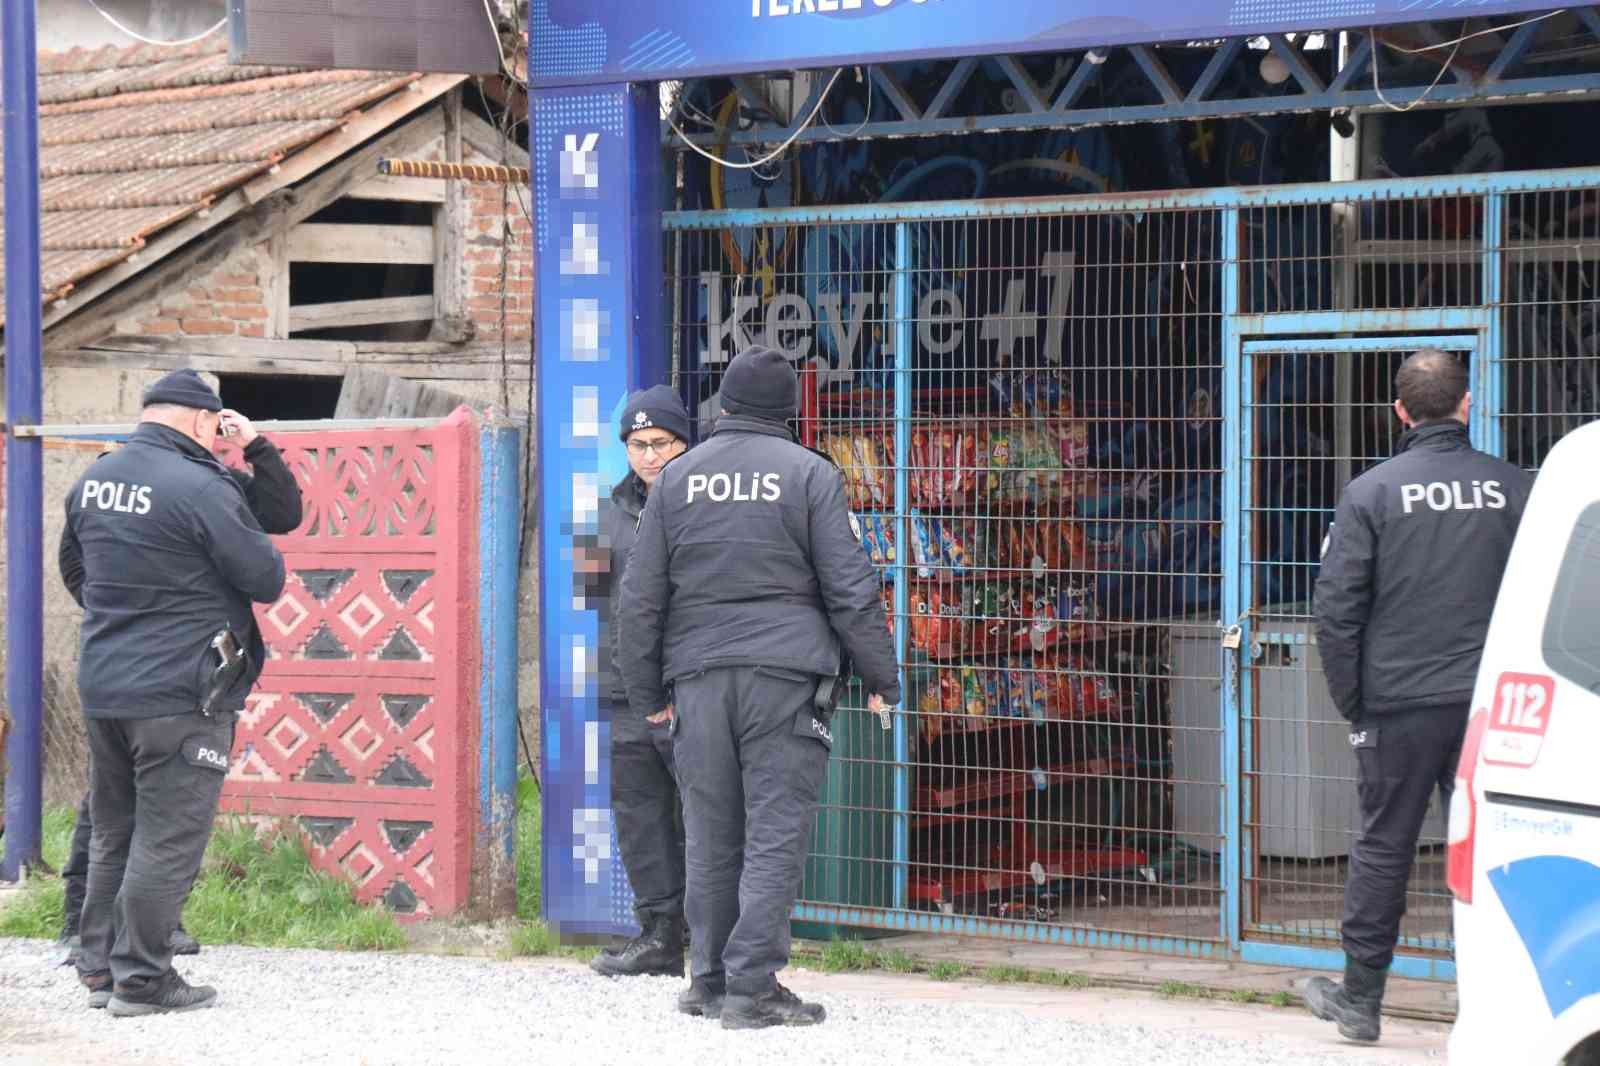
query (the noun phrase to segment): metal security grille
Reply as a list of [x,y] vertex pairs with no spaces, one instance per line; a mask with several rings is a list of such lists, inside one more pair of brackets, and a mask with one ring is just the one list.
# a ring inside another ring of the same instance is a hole
[[[931,930],[1333,966],[1347,857],[1356,829],[1354,767],[1344,729],[1327,698],[1311,620],[1320,546],[1343,485],[1390,454],[1399,428],[1389,408],[1398,361],[1424,344],[1460,353],[1472,369],[1476,443],[1534,469],[1557,438],[1599,414],[1600,170],[1062,199],[669,214],[670,295],[677,379],[709,428],[720,372],[734,353],[757,341],[791,353],[806,385],[798,435],[842,468],[861,542],[881,568],[908,698],[886,724],[865,713],[859,692],[836,722],[838,741],[797,918],[822,925]],[[1424,828],[1398,971],[1448,976],[1448,898],[1443,885],[1442,818]]]
[[693,229],[676,237],[674,286],[681,381],[705,420],[714,414],[719,371],[733,354],[754,341],[785,349],[807,370],[799,436],[843,470],[859,539],[881,569],[906,682],[904,707],[886,724],[863,712],[860,694],[839,717],[830,782],[805,883],[806,904],[847,907],[875,925],[891,910],[976,919],[986,928],[1025,921],[1197,940],[1221,936],[1220,657],[1216,654],[1221,584],[1218,231],[1214,212],[1185,210],[1143,216],[1111,214],[893,224],[821,224]]
[[[1243,651],[1240,701],[1243,780],[1243,910],[1246,932],[1266,939],[1337,946],[1347,860],[1360,828],[1355,759],[1348,743],[1349,728],[1331,704],[1316,643],[1312,609],[1320,548],[1340,494],[1349,480],[1392,455],[1402,430],[1391,410],[1394,377],[1404,357],[1425,346],[1453,352],[1470,361],[1476,342],[1471,336],[1264,340],[1244,342],[1244,435],[1242,492],[1245,511],[1241,599],[1249,605],[1250,643]],[[1437,799],[1429,811],[1408,893],[1402,947],[1435,951],[1448,948],[1450,898],[1444,877],[1445,812]]]

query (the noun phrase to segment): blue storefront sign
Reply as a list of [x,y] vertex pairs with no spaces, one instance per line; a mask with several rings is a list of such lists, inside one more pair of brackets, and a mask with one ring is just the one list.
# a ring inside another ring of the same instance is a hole
[[1426,0],[1193,0],[1184,3],[1113,0],[937,0],[533,0],[530,11],[533,85],[540,86],[644,81],[939,57],[1040,52],[1136,43],[1179,42],[1302,30],[1346,29],[1447,17],[1460,18],[1549,9],[1548,0],[1485,0],[1442,5]]
[[609,723],[603,702],[605,583],[597,570],[608,549],[601,524],[602,503],[627,466],[615,429],[616,411],[630,389],[664,380],[659,285],[639,282],[641,264],[659,262],[657,101],[649,89],[612,86],[534,94],[530,142],[536,219],[539,361],[537,376],[542,508],[541,563],[541,724],[543,759],[543,895],[545,916],[563,937],[626,931],[632,923],[630,890],[616,851],[609,778]]

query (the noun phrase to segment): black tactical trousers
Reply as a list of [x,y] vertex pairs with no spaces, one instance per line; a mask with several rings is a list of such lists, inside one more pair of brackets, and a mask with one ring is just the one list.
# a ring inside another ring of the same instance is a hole
[[87,890],[90,842],[93,824],[91,808],[91,794],[86,792],[79,806],[67,861],[62,870],[62,876],[65,886],[64,917],[64,933],[69,936],[76,935],[79,929],[83,904]]
[[1419,708],[1395,714],[1367,716],[1349,729],[1358,764],[1358,783],[1362,828],[1351,854],[1345,894],[1342,939],[1347,956],[1373,969],[1387,969],[1392,961],[1406,907],[1406,890],[1431,796],[1436,788],[1447,811],[1468,718],[1465,706]]
[[653,919],[680,919],[683,915],[685,884],[685,840],[670,730],[666,724],[654,725],[622,703],[613,703],[611,718],[611,791],[619,851],[635,897],[635,912],[641,927],[647,928]]
[[826,728],[813,725],[812,708],[817,678],[785,670],[740,667],[715,669],[677,681],[675,753],[682,787],[687,838],[688,878],[686,912],[691,931],[692,977],[715,983],[723,979],[730,994],[758,996],[770,990],[789,959],[791,909],[798,892],[811,842],[831,744]]
[[228,712],[209,719],[194,713],[148,719],[91,719],[86,723],[92,759],[91,812],[93,822],[87,892],[82,918],[82,954],[78,971],[86,976],[110,972],[117,992],[139,996],[171,969],[170,936],[179,923],[182,905],[197,873],[211,832],[234,738],[235,714]]

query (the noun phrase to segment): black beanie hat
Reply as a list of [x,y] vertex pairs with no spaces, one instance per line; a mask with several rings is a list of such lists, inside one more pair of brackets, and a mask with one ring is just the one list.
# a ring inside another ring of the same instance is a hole
[[690,439],[690,420],[687,410],[675,390],[666,385],[659,385],[630,394],[620,422],[620,436],[624,441],[635,431],[653,428],[669,432],[687,444]]
[[782,353],[758,344],[743,351],[732,360],[724,374],[720,389],[721,408],[731,415],[739,415],[775,422],[785,422],[796,414],[798,407],[798,377],[791,363]]
[[195,370],[185,369],[172,372],[162,377],[145,391],[141,402],[144,407],[160,404],[169,404],[194,409],[217,412],[224,408],[219,395],[209,387]]

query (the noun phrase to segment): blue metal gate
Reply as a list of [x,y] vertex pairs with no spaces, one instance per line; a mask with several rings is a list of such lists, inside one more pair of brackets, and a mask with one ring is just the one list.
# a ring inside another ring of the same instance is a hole
[[[1386,413],[1396,356],[1426,343],[1462,353],[1474,366],[1477,442],[1531,468],[1563,432],[1600,415],[1600,170],[1038,200],[686,213],[667,216],[676,371],[689,403],[709,419],[721,370],[738,349],[757,339],[793,355],[807,385],[800,433],[844,469],[862,545],[882,568],[908,700],[883,723],[852,701],[839,717],[834,760],[797,920],[859,928],[934,931],[1333,966],[1353,785],[1327,715],[1309,622],[1311,590],[1328,515],[1345,480],[1388,454],[1394,428]],[[1445,975],[1450,967],[1435,840],[1424,842],[1400,973]]]

